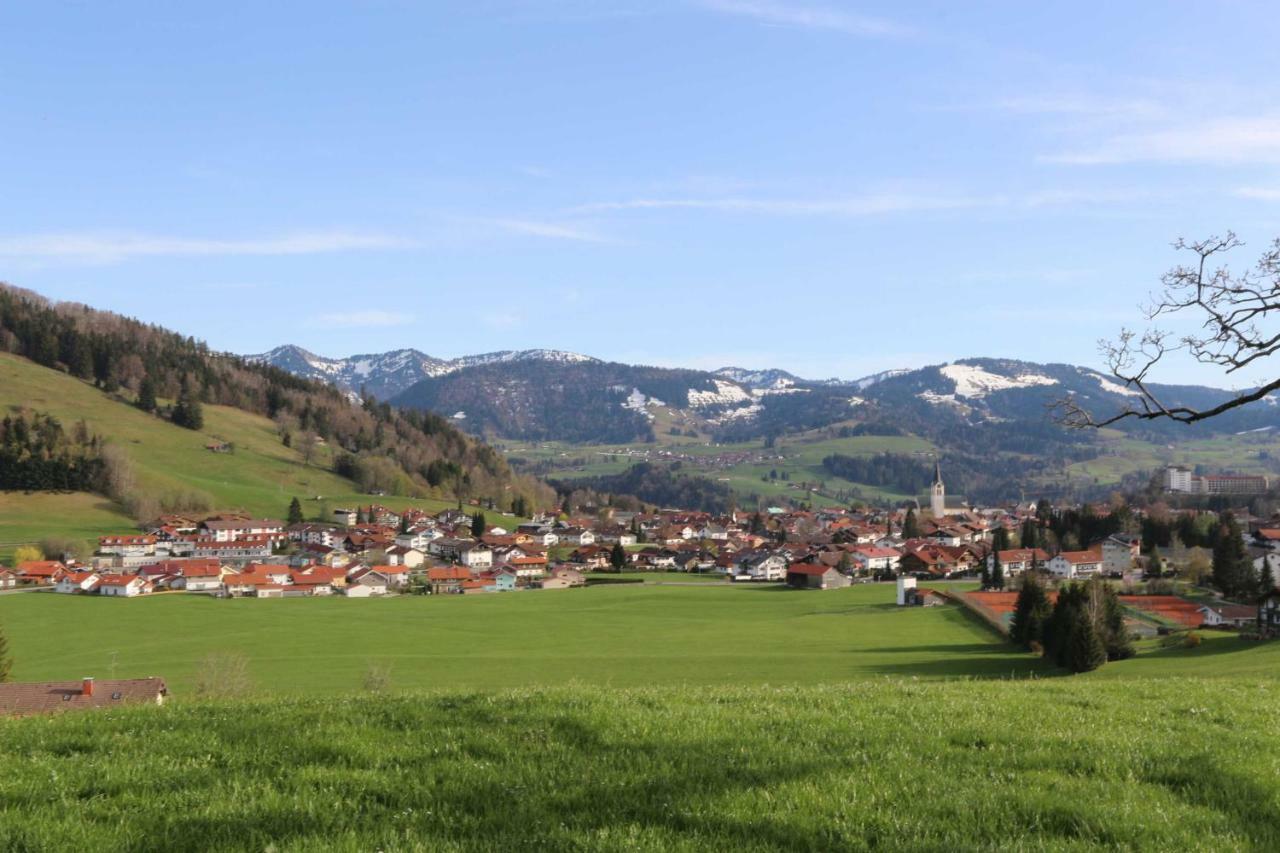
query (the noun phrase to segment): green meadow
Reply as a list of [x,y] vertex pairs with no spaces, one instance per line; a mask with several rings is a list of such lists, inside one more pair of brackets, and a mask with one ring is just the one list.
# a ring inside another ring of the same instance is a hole
[[[169,704],[0,722],[0,850],[648,850],[1039,849],[1268,850],[1280,847],[1280,644],[1256,644],[1209,631],[1198,649],[1143,643],[1137,658],[1071,677],[1013,649],[959,606],[897,609],[890,584],[801,593],[774,586],[676,585],[648,576],[643,583],[481,596],[223,601],[175,593],[125,601],[30,592],[0,596],[0,622],[9,637],[18,680],[164,676],[173,693]],[[236,698],[197,696],[197,687],[219,659],[244,661],[249,678]]]
[[[822,592],[796,592],[780,586],[661,581],[651,575],[646,583],[608,584],[581,589],[466,596],[225,600],[174,593],[127,600],[33,592],[0,596],[0,618],[14,655],[17,680],[164,676],[180,701],[191,696],[213,654],[236,655],[246,663],[253,691],[266,695],[329,695],[359,692],[370,670],[384,672],[391,688],[484,690],[574,684],[634,687],[658,684],[701,685],[831,684],[899,677],[928,680],[1053,678],[1061,675],[1036,657],[1016,651],[959,606],[902,609],[893,605],[893,585],[873,584]],[[1086,678],[1099,680],[1130,677],[1280,675],[1280,644],[1251,644],[1224,633],[1205,632],[1206,641],[1198,649],[1164,649],[1148,641],[1137,659],[1110,664]]]
[[[128,600],[36,593],[0,596],[0,620],[11,642],[17,680],[52,680],[84,676],[165,676],[177,697],[189,696],[211,652],[242,655],[257,692],[276,694],[331,694],[358,691],[370,669],[386,670],[395,688],[490,689],[582,683],[618,686],[666,684],[785,684],[830,683],[887,676],[1022,678],[1046,672],[1042,662],[1002,644],[985,626],[958,607],[899,610],[890,584],[814,593],[795,592],[776,585],[735,586],[690,582],[686,585],[624,584],[476,596],[410,596],[363,600],[341,598],[224,600],[175,593]],[[50,626],[57,626],[57,643],[48,643]]]

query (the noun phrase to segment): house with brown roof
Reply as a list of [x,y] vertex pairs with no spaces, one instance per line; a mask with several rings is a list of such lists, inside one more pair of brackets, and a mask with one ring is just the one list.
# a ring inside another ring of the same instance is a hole
[[432,594],[451,593],[461,591],[463,583],[472,579],[471,570],[464,566],[446,566],[427,569],[427,580]]
[[830,589],[846,587],[850,585],[850,580],[836,569],[821,563],[796,563],[788,567],[786,579],[787,584],[793,588],[800,589]]
[[1203,615],[1203,624],[1212,627],[1243,627],[1256,623],[1260,608],[1250,605],[1224,604],[1208,605],[1200,607],[1198,612]]
[[0,715],[19,716],[54,713],[65,711],[147,704],[162,705],[168,694],[163,678],[153,678],[96,681],[92,677],[74,681],[28,683],[0,683]]

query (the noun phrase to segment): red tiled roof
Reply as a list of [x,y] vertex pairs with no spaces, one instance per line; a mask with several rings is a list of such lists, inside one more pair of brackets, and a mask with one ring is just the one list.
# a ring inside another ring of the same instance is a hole
[[25,715],[60,712],[67,710],[103,707],[125,704],[156,703],[167,695],[167,686],[162,678],[99,681],[93,684],[91,695],[84,692],[85,680],[73,681],[30,683],[0,683],[0,715]]

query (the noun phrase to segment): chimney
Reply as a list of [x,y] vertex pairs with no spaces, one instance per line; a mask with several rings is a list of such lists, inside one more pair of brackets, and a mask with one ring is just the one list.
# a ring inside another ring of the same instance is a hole
[[89,696],[93,696],[94,682],[94,677],[84,677],[82,683],[82,695]]

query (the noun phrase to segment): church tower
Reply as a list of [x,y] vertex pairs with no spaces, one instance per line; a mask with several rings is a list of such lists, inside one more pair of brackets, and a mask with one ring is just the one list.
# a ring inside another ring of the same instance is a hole
[[940,519],[946,516],[945,492],[945,488],[940,471],[940,465],[935,459],[935,472],[933,482],[931,486],[931,493],[930,502],[932,515],[936,519]]

